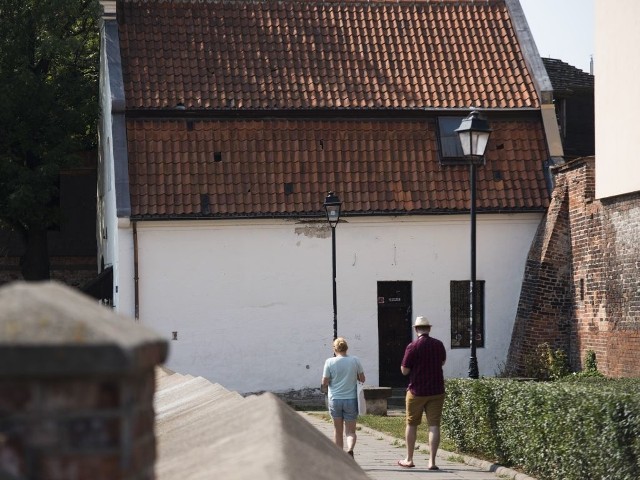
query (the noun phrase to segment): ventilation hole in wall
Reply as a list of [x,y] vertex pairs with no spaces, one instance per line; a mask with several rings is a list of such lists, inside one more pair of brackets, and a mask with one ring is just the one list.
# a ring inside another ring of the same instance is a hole
[[294,188],[293,183],[285,183],[284,186],[284,193],[287,195],[293,194],[294,192]]
[[214,152],[214,159],[213,157],[214,162],[222,162],[222,153],[220,152]]
[[585,294],[584,279],[580,279],[580,300],[583,301],[584,301]]
[[209,215],[210,213],[210,202],[209,195],[207,194],[201,194],[200,196],[201,210],[201,214],[205,215]]

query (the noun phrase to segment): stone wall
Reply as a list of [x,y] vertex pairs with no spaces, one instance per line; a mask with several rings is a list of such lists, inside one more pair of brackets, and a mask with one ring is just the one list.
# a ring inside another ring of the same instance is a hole
[[600,372],[608,376],[627,377],[640,376],[640,274],[640,246],[637,241],[640,235],[640,193],[600,201],[595,199],[594,157],[585,157],[556,168],[556,183],[548,213],[539,228],[528,257],[518,310],[507,362],[507,373],[522,375],[538,345],[547,343],[554,349],[561,349],[567,352],[572,370],[580,371],[587,350],[595,350]]

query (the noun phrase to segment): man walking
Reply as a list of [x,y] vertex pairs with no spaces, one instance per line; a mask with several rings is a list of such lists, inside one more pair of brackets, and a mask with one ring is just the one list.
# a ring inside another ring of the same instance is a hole
[[430,457],[429,470],[440,470],[436,465],[436,455],[440,440],[440,425],[445,396],[443,366],[446,360],[446,351],[442,342],[429,336],[431,329],[431,324],[425,316],[418,316],[414,323],[417,339],[409,344],[406,348],[401,367],[402,374],[410,377],[406,395],[406,429],[405,433],[407,452],[405,459],[397,461],[398,465],[405,468],[414,468],[413,456],[417,435],[417,427],[421,424],[423,411],[425,412],[429,431],[429,441]]

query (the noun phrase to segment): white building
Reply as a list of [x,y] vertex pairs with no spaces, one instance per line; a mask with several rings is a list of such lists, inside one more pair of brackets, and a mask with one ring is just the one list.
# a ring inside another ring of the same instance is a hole
[[399,365],[415,315],[427,315],[435,324],[431,334],[444,342],[449,356],[445,371],[448,377],[467,376],[469,355],[468,311],[470,179],[453,131],[472,105],[479,107],[493,128],[485,164],[477,169],[477,277],[483,289],[477,342],[480,375],[495,375],[506,360],[528,248],[548,204],[548,165],[561,154],[549,83],[518,2],[380,2],[375,4],[334,2],[137,2],[103,2],[101,93],[103,112],[99,206],[102,264],[113,269],[113,304],[118,311],[134,316],[171,340],[168,367],[204,377],[240,392],[301,390],[318,386],[324,360],[332,354],[333,325],[331,232],[321,206],[327,191],[335,191],[343,202],[343,213],[336,231],[337,330],[364,364],[368,384],[402,387]]

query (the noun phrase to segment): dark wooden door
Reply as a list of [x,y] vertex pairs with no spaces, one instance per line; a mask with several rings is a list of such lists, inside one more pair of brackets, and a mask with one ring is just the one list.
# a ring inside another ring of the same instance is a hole
[[406,346],[412,339],[411,319],[412,311],[411,281],[387,281],[378,283],[378,325],[380,386],[398,388],[407,386],[407,378],[401,374],[400,367]]

